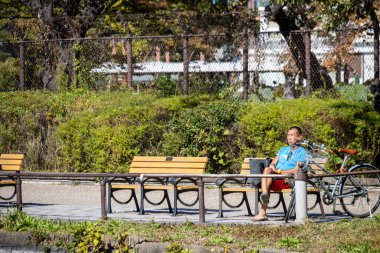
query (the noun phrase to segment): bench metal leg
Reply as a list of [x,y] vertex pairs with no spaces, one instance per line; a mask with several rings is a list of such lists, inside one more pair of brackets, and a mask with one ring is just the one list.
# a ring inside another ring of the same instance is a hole
[[22,189],[21,187],[22,181],[20,177],[17,177],[16,180],[16,196],[17,210],[22,211]]
[[258,209],[259,203],[259,189],[257,186],[255,189],[254,197],[255,209],[255,213],[253,214],[258,215],[259,211],[259,207]]
[[285,215],[287,213],[287,209],[283,194],[281,191],[279,194],[280,201],[281,201],[284,212]]
[[249,216],[253,216],[251,210],[248,199],[247,194],[246,192],[243,192],[243,198],[246,204],[246,206],[248,213]]
[[170,201],[169,197],[168,192],[167,190],[164,190],[164,195],[167,201],[168,206],[170,214],[171,213],[173,213],[173,212]]
[[[177,215],[177,211],[178,193],[177,187],[174,187],[174,210],[172,214],[172,216],[176,216]],[[170,203],[168,198],[169,211],[170,209]]]
[[223,214],[223,199],[224,197],[223,190],[220,186],[219,191],[219,207],[218,216],[216,217],[220,218],[224,217]]
[[142,214],[144,214],[145,213],[144,208],[144,204],[145,192],[144,187],[145,186],[141,185],[140,200],[140,209],[139,213]]
[[112,183],[108,182],[108,189],[107,204],[107,213],[112,213],[111,203],[112,189],[111,184]]
[[132,190],[132,196],[134,200],[136,208],[136,211],[139,212],[140,210],[137,199],[136,191],[133,189]]
[[292,212],[293,212],[295,205],[295,196],[294,192],[292,192],[292,196],[290,201],[288,209],[285,215],[285,222],[287,223],[289,220]]
[[325,217],[325,213],[321,197],[320,192],[318,192],[317,195],[317,201],[319,205],[321,212],[322,217]]

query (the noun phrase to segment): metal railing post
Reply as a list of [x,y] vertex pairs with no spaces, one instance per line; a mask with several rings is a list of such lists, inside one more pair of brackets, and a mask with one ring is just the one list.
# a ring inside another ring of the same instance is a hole
[[199,195],[199,221],[201,224],[205,223],[205,210],[204,193],[204,185],[203,178],[201,177],[198,182],[199,187],[198,191]]
[[22,181],[20,177],[21,176],[17,176],[16,181],[16,202],[17,210],[22,211],[22,189],[21,187]]
[[299,169],[297,173],[295,175],[295,196],[296,202],[295,206],[296,212],[296,222],[299,223],[303,223],[304,221],[307,217],[307,193],[306,184],[307,174],[301,169]]
[[102,177],[100,182],[101,200],[101,218],[103,219],[107,219],[106,201],[106,184],[105,179],[106,178]]

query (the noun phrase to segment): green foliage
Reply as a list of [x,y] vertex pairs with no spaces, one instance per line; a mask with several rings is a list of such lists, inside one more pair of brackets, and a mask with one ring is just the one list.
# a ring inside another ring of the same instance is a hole
[[190,89],[190,93],[193,94],[217,94],[225,88],[228,87],[229,82],[228,81],[224,75],[210,73],[208,74],[191,74],[189,77]]
[[240,105],[234,102],[224,101],[214,101],[207,104],[202,104],[196,107],[182,110],[179,110],[169,123],[169,131],[165,132],[164,137],[160,147],[164,153],[172,155],[189,156],[209,156],[208,172],[212,173],[217,173],[224,169],[234,158],[231,154],[234,148],[231,144],[233,136],[232,130],[233,124],[237,119]]
[[348,147],[353,148],[357,148],[360,152],[359,158],[372,162],[378,154],[376,148],[379,144],[380,130],[380,116],[373,111],[369,104],[355,102],[336,100],[308,99],[296,99],[287,101],[285,100],[272,103],[253,103],[247,104],[242,118],[240,119],[239,146],[242,150],[242,154],[241,158],[249,156],[258,157],[273,157],[276,153],[278,149],[286,143],[286,133],[289,127],[295,125],[300,126],[304,131],[304,137],[318,143],[323,143],[332,148]]
[[193,224],[188,222],[182,225],[166,224],[153,222],[145,223],[133,223],[127,220],[88,221],[86,222],[49,220],[30,216],[22,212],[10,211],[4,215],[0,215],[0,231],[19,231],[31,233],[31,241],[37,245],[43,246],[47,249],[61,249],[66,252],[82,251],[95,252],[136,252],[132,238],[137,237],[153,242],[168,242],[169,246],[165,252],[191,252],[182,245],[193,244],[219,246],[223,246],[226,253],[228,248],[233,251],[258,252],[258,249],[275,246],[285,250],[292,250],[310,252],[379,252],[380,246],[379,234],[380,230],[380,223],[377,215],[372,219],[349,219],[339,222],[308,223],[295,226],[284,225],[276,226],[246,225],[235,225],[231,226],[211,225],[206,226]]
[[184,246],[178,243],[174,243],[176,242],[169,244],[165,249],[165,253],[190,253],[193,251],[185,248],[184,247]]
[[171,79],[170,75],[161,75],[156,81],[156,88],[161,94],[165,96],[169,96],[174,95],[179,93],[179,87],[177,87],[177,83],[175,80]]
[[112,51],[110,48],[110,41],[106,40],[107,41],[94,41],[90,43],[85,40],[81,41],[76,41],[72,47],[75,57],[75,64],[74,68],[76,73],[76,88],[86,88],[96,90],[104,90],[108,87],[105,86],[112,86],[112,80],[109,80],[109,75],[99,73],[97,74],[92,73],[91,70],[98,67],[103,63],[108,61],[110,58],[110,54]]
[[302,240],[296,237],[291,237],[287,236],[283,238],[282,237],[278,244],[280,247],[284,247],[288,249],[299,250],[302,244]]
[[4,61],[0,62],[0,91],[10,91],[15,90],[19,82],[19,75],[18,60],[14,58],[8,58]]
[[224,246],[226,244],[230,244],[234,242],[234,238],[230,236],[213,235],[215,236],[211,236],[211,237],[206,243],[206,245],[213,245]]
[[351,85],[345,85],[338,87],[339,92],[342,98],[347,100],[360,101],[367,101],[368,97],[370,94],[370,87],[362,84],[353,84]]
[[363,242],[363,243],[359,245],[355,245],[344,243],[340,243],[338,244],[338,248],[340,253],[372,253],[379,252],[373,248],[368,242]]
[[233,101],[208,95],[187,97],[183,96],[159,97],[152,94],[135,94],[121,91],[105,92],[90,92],[85,89],[58,93],[36,92],[0,92],[0,130],[0,153],[26,153],[25,170],[40,170],[82,172],[128,172],[129,165],[133,156],[138,155],[208,156],[209,160],[207,171],[211,173],[230,172],[237,172],[245,156],[272,157],[286,142],[286,132],[291,125],[298,125],[304,129],[304,137],[313,141],[326,144],[329,148],[356,148],[360,152],[358,158],[371,163],[378,159],[380,142],[380,117],[368,103],[353,101],[310,99],[281,100],[263,103]]
[[98,227],[96,227],[91,223],[86,229],[78,242],[75,242],[76,244],[75,252],[79,252],[77,253],[84,252],[84,253],[91,252],[104,252],[105,250],[104,239]]

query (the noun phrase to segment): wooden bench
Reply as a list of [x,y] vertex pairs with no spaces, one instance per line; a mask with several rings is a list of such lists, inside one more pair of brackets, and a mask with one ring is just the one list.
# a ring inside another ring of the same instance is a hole
[[[21,154],[0,154],[0,171],[11,172],[19,173],[23,164],[25,155]],[[4,177],[0,175],[0,188],[5,188],[9,187],[14,189],[13,190],[9,196],[5,196],[0,193],[0,199],[5,200],[7,201],[12,199],[16,194],[16,180],[12,177]],[[21,196],[21,191],[20,193],[20,198]]]
[[[173,174],[173,176],[176,174],[204,174],[208,158],[206,157],[178,157],[142,156],[135,156],[130,167],[129,173],[141,175],[138,177],[132,177],[121,180],[119,178],[115,178],[109,181],[108,193],[108,212],[112,212],[111,205],[111,201],[112,199],[121,204],[126,204],[133,200],[137,210],[141,214],[145,214],[144,204],[144,200],[153,205],[160,205],[166,200],[170,212],[176,215],[178,211],[177,204],[178,201],[186,206],[194,206],[198,200],[198,194],[195,201],[189,204],[183,201],[179,196],[182,193],[192,191],[198,192],[197,180],[191,177],[179,178],[148,177],[144,177],[144,174]],[[162,200],[155,202],[149,200],[146,194],[153,191],[163,191],[163,196]],[[115,192],[120,191],[121,190],[126,190],[130,191],[130,198],[125,201],[122,201],[115,196]],[[168,193],[169,190],[173,190],[174,194],[174,210],[172,209]],[[140,191],[140,208],[137,201],[136,192],[138,188]]]
[[[218,217],[223,217],[223,203],[231,208],[237,208],[245,204],[248,212],[248,215],[252,216],[253,215],[249,204],[247,192],[254,192],[254,198],[255,210],[254,214],[258,214],[259,198],[261,193],[260,184],[254,185],[250,184],[251,180],[247,178],[247,179],[238,180],[236,179],[226,179],[218,183],[219,189],[219,210]],[[273,199],[271,196],[271,201],[267,209],[277,208],[281,204],[286,216],[288,209],[287,209],[283,194],[286,193],[292,193],[293,188],[281,189],[277,189],[276,184],[277,183],[273,183],[270,189],[271,195],[276,194],[278,195],[277,201],[273,204]],[[262,166],[265,167],[270,163],[270,160],[266,158],[245,158],[242,165],[241,169],[240,174],[245,175],[251,174],[250,171],[250,161],[255,160],[262,163]],[[322,215],[324,215],[324,212],[318,188],[308,182],[307,194],[312,194],[316,195],[316,203],[310,209],[314,208],[318,203],[321,209]],[[242,194],[242,199],[240,203],[233,205],[226,200],[225,196],[232,194]],[[318,160],[319,164],[323,166],[328,160]],[[274,181],[280,181],[281,179]]]

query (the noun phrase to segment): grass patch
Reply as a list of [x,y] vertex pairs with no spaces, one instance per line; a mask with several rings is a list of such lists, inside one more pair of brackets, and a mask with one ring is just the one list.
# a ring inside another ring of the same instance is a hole
[[[172,245],[172,250],[187,250],[180,245],[193,244],[208,246],[214,246],[248,252],[255,252],[261,248],[273,248],[304,252],[380,252],[380,215],[376,216],[372,219],[356,219],[330,223],[308,223],[301,225],[239,225],[203,226],[187,222],[181,225],[163,224],[152,221],[144,224],[135,223],[125,220],[116,220],[89,222],[55,221],[32,217],[22,212],[11,211],[0,217],[0,230],[7,231],[19,231],[30,232],[34,242],[44,246],[75,250],[94,247],[98,249],[103,247],[103,241],[112,242],[116,245],[123,245],[128,248],[122,238],[143,238],[147,241],[158,242],[167,242]],[[96,245],[90,244],[96,241]]]

